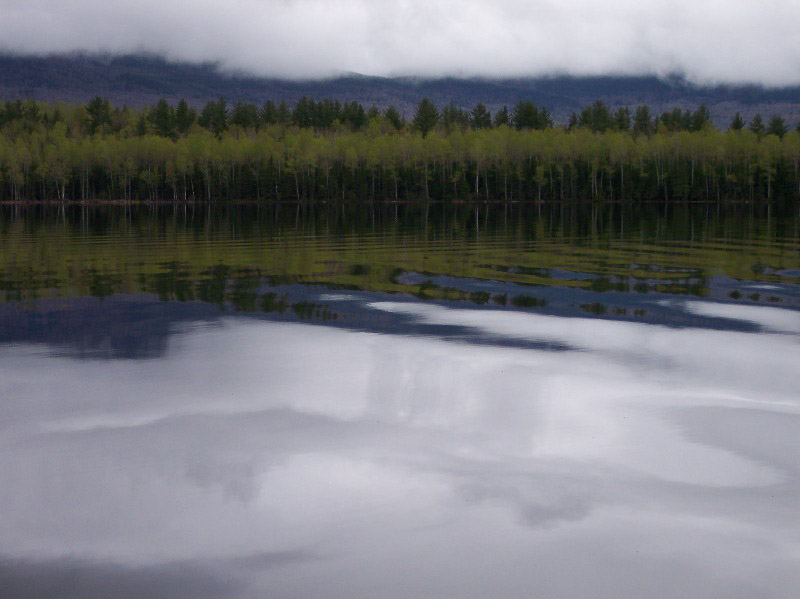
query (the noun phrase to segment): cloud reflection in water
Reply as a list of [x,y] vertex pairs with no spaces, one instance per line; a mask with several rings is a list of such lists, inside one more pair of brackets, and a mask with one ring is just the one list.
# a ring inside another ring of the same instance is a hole
[[[412,595],[593,597],[790,596],[800,589],[796,560],[800,547],[798,463],[788,458],[800,432],[796,335],[671,328],[632,322],[558,317],[506,311],[455,309],[421,303],[375,302],[370,309],[403,313],[418,322],[475,329],[496,336],[543,340],[578,349],[560,352],[458,343],[442,339],[349,331],[321,326],[228,319],[220,327],[188,329],[174,337],[164,359],[137,361],[72,360],[18,345],[0,349],[0,552],[17,564],[4,573],[76,559],[106,584],[115,570],[169,572],[199,567],[229,594],[292,596]],[[295,556],[261,563],[256,556]]]

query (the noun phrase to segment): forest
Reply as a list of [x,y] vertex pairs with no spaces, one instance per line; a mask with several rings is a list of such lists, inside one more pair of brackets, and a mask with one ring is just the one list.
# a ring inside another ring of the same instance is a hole
[[396,108],[366,108],[359,103],[302,97],[294,106],[268,101],[261,105],[213,100],[198,110],[182,100],[174,106],[164,100],[142,110],[116,106],[98,96],[85,105],[14,100],[0,103],[0,200],[9,201],[267,201],[491,200],[512,201],[668,201],[699,200],[723,202],[759,201],[796,202],[800,195],[800,125],[792,131],[778,114],[765,119],[758,113],[747,123],[738,113],[725,131],[716,128],[706,107],[653,114],[647,106],[610,108],[598,100],[571,116],[566,124],[555,124],[548,110],[526,100],[491,113],[481,102],[469,110],[452,103],[441,107],[424,98],[407,120]]

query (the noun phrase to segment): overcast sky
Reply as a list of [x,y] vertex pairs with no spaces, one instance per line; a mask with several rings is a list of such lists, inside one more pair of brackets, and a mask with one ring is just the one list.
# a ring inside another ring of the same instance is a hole
[[796,0],[467,0],[99,0],[0,0],[0,48],[19,53],[47,53],[77,50],[123,53],[147,51],[178,60],[219,62],[222,67],[265,75],[305,78],[352,72],[374,75],[457,75],[506,76],[556,74],[682,74],[696,82],[751,82],[775,85],[800,83],[800,1]]

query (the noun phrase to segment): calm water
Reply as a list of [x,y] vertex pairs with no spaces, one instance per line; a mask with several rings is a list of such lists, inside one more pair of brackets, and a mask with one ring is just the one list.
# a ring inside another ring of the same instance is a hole
[[800,589],[800,217],[747,208],[649,206],[645,209],[443,205],[426,206],[162,208],[0,208],[0,596],[5,597],[600,597],[798,597]]

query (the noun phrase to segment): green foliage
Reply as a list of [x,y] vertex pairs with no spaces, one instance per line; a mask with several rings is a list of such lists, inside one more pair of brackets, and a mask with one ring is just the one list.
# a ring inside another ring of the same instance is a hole
[[435,127],[439,120],[440,116],[438,110],[431,100],[424,98],[418,106],[412,122],[413,127],[424,137]]
[[140,137],[147,135],[150,131],[150,129],[147,117],[142,113],[137,120],[135,130],[136,135]]
[[785,121],[782,117],[776,115],[771,118],[766,129],[766,133],[769,135],[775,135],[782,139],[788,131]]
[[[360,103],[353,101],[343,105],[337,100],[325,99],[317,102],[311,97],[303,96],[295,105],[291,115],[291,122],[296,126],[302,128],[329,129],[338,123],[348,126],[354,130],[360,129],[366,125],[370,117]],[[283,124],[287,122],[283,114],[287,108],[284,103],[276,108],[271,102],[267,102],[262,111],[262,121],[266,124]],[[376,109],[371,116],[375,117],[378,113]]]
[[261,124],[266,125],[273,125],[278,124],[278,111],[276,105],[271,101],[266,101],[260,110],[259,117]]
[[155,134],[164,137],[177,138],[176,119],[175,110],[168,104],[166,100],[161,99],[151,111],[148,116],[148,120]]
[[111,105],[108,99],[97,96],[87,104],[85,108],[88,116],[88,130],[89,134],[95,134],[100,128],[111,124]]
[[601,100],[596,100],[592,105],[583,109],[578,118],[578,126],[587,128],[594,132],[604,132],[612,127],[612,117],[605,103]]
[[227,130],[229,125],[227,104],[224,98],[219,98],[218,100],[208,102],[203,109],[199,117],[198,122],[201,126],[211,131],[217,136],[221,136],[223,132]]
[[483,103],[478,103],[473,109],[470,115],[470,121],[472,128],[477,129],[491,128],[492,124],[491,114]]
[[358,102],[353,101],[343,105],[341,112],[341,121],[345,124],[349,125],[353,130],[358,130],[362,128],[366,125],[368,120],[366,112],[362,105]]
[[263,106],[259,114],[260,124],[264,126],[277,125],[286,125],[290,123],[292,119],[292,112],[285,101],[281,101],[277,106],[271,101],[266,101]]
[[796,199],[800,191],[800,132],[787,133],[785,120],[774,116],[766,128],[756,115],[748,128],[724,133],[713,129],[703,106],[694,112],[677,109],[661,115],[657,132],[648,107],[638,106],[631,123],[630,112],[625,106],[612,111],[598,101],[574,116],[569,127],[553,127],[548,111],[528,101],[516,104],[511,128],[507,109],[497,110],[493,127],[490,113],[482,103],[469,112],[451,103],[440,112],[430,100],[420,102],[410,129],[396,109],[366,111],[359,103],[303,98],[291,109],[284,103],[265,102],[260,111],[254,104],[236,103],[229,114],[224,98],[206,104],[200,115],[183,100],[174,108],[164,99],[147,109],[116,109],[106,100],[96,98],[86,106],[52,105],[21,101],[0,103],[0,199],[85,199],[94,198],[216,200],[251,198],[257,200],[292,198],[298,200],[464,198],[528,200],[572,199],[629,201],[659,199]]
[[394,106],[391,106],[385,111],[384,115],[387,120],[396,130],[400,130],[404,128],[405,123],[403,118]]
[[700,131],[709,126],[711,126],[711,117],[710,112],[705,105],[701,105],[695,112],[691,114],[688,130],[691,131]]
[[634,122],[633,129],[635,135],[644,135],[649,136],[653,133],[655,129],[652,114],[648,106],[638,106],[634,116]]
[[540,110],[533,102],[527,101],[520,101],[514,106],[512,120],[515,128],[519,130],[522,129],[536,129],[540,130],[552,127],[553,123],[548,111],[544,107]]
[[[316,102],[310,97],[304,96],[299,99],[294,108],[292,115],[292,121],[295,126],[308,128],[314,127],[320,116],[317,109]],[[339,106],[335,115],[332,115],[331,123],[340,116],[341,107]]]
[[573,111],[570,116],[568,120],[567,126],[567,130],[571,131],[578,127],[580,121],[579,117],[577,113]]
[[745,122],[741,114],[738,111],[731,122],[729,126],[729,130],[734,131],[741,131],[745,126]]
[[748,129],[760,137],[765,131],[765,126],[763,122],[763,119],[760,113],[756,113],[748,125]]
[[230,121],[231,125],[235,125],[240,127],[243,129],[254,129],[258,127],[259,123],[259,111],[256,105],[249,103],[244,103],[236,102],[231,113]]
[[463,130],[470,126],[470,115],[455,103],[451,102],[442,109],[440,119],[446,131]]
[[178,104],[175,113],[175,124],[177,132],[182,135],[186,134],[197,119],[197,113],[195,109],[189,107],[187,103],[184,99],[181,99]]
[[631,117],[630,110],[626,105],[625,107],[621,107],[613,114],[613,128],[618,131],[628,131],[631,127]]
[[507,126],[511,126],[511,121],[508,109],[505,105],[499,110],[498,110],[495,116],[494,123],[495,127]]

